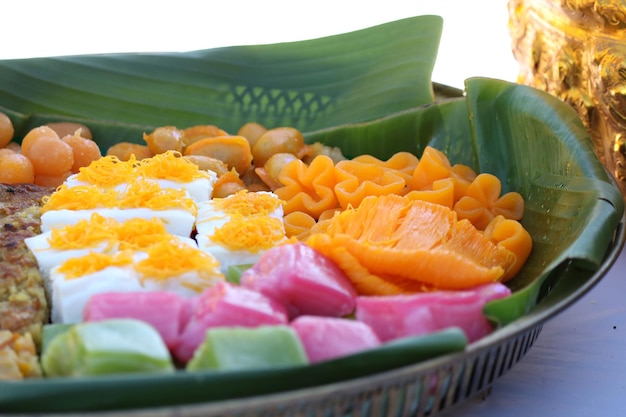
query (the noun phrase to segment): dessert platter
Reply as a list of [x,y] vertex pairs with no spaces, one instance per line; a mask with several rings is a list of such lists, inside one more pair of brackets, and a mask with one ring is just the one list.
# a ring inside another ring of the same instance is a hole
[[[623,195],[596,155],[587,132],[576,112],[562,101],[532,87],[481,77],[467,79],[463,91],[430,80],[443,25],[439,16],[416,16],[353,32],[304,41],[265,45],[239,46],[189,52],[88,55],[0,61],[0,111],[11,121],[13,147],[0,154],[0,161],[31,159],[33,184],[3,184],[3,203],[21,193],[35,203],[19,208],[30,217],[28,235],[9,228],[3,211],[3,231],[37,262],[19,270],[41,276],[36,296],[40,307],[29,326],[16,327],[17,319],[0,323],[12,342],[0,342],[0,361],[31,346],[27,360],[20,356],[15,378],[0,378],[0,415],[195,416],[432,415],[481,394],[524,357],[540,334],[543,324],[572,304],[602,279],[620,253],[625,237]],[[42,135],[66,149],[96,143],[97,153],[80,167],[70,164],[59,173],[51,171],[63,158],[45,159],[36,150]],[[158,212],[160,230],[148,229],[149,216],[136,220],[140,210]],[[0,290],[11,263],[7,255],[0,260]],[[9,318],[13,301],[0,292],[0,307]],[[56,133],[60,123],[80,127],[66,134]],[[95,250],[78,245],[63,253],[72,237]],[[162,209],[174,197],[179,205]]]

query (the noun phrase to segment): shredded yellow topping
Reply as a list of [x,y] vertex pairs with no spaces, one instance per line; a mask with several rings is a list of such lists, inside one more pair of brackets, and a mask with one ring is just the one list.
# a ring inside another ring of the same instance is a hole
[[121,222],[111,218],[107,218],[97,213],[93,213],[89,220],[81,220],[74,224],[59,228],[52,229],[48,242],[51,248],[58,249],[74,249],[93,248],[104,242],[107,242],[106,251],[118,245],[121,250],[146,248],[158,241],[171,238],[171,234],[168,233],[162,220],[157,218],[148,219],[136,218]]
[[244,189],[231,196],[224,198],[217,198],[213,199],[214,207],[223,211],[227,214],[240,214],[244,216],[267,215],[281,206],[284,202],[272,194],[260,192],[249,192]]
[[211,240],[223,246],[232,250],[247,250],[255,253],[273,247],[285,237],[285,230],[281,220],[267,216],[263,216],[245,217],[240,214],[236,214],[223,226],[215,230],[214,234],[211,236]]
[[104,156],[85,167],[80,168],[76,178],[81,181],[93,185],[108,188],[127,183],[132,183],[141,177],[148,179],[165,179],[180,182],[189,182],[201,178],[210,178],[209,173],[199,169],[197,165],[182,157],[181,152],[169,151],[138,161],[133,154],[128,161],[123,161],[112,155]]
[[114,254],[110,254],[91,252],[87,255],[81,257],[71,258],[59,266],[58,271],[64,274],[67,279],[76,279],[92,273],[98,272],[106,268],[114,266],[122,267],[132,265],[133,259],[131,251],[123,251]]
[[165,179],[180,182],[189,182],[197,179],[210,177],[208,172],[200,170],[197,165],[182,157],[181,152],[172,151],[168,151],[157,155],[150,158],[144,159],[138,167],[140,173],[144,178]]
[[113,244],[117,238],[116,230],[119,223],[112,219],[104,217],[97,213],[93,213],[89,220],[79,220],[76,224],[52,229],[48,242],[52,248],[59,249],[76,249],[93,248],[103,242],[109,242]]
[[160,241],[172,239],[172,235],[167,232],[164,222],[160,219],[156,218],[148,219],[138,218],[134,218],[121,223],[116,230],[117,238],[119,242],[121,250],[132,249],[136,249],[141,250],[149,247]]
[[192,272],[197,273],[200,278],[208,281],[216,279],[223,279],[223,275],[219,271],[219,263],[214,257],[195,247],[187,245],[175,239],[171,239],[168,241],[164,240],[153,245],[147,249],[148,258],[142,260],[135,265],[135,269],[141,274],[143,279],[150,279],[163,280],[174,277],[177,277],[185,273]]
[[90,185],[69,187],[65,184],[61,184],[51,195],[43,197],[43,205],[41,211],[43,213],[54,210],[78,210],[114,207],[118,205],[118,193],[113,189],[103,189],[94,185]]
[[140,180],[130,185],[125,192],[119,202],[118,208],[148,208],[154,210],[181,209],[188,211],[195,216],[197,213],[197,204],[187,194],[185,190],[181,189],[162,188],[159,184],[153,181]]
[[105,189],[92,185],[69,187],[65,184],[60,186],[55,192],[45,198],[42,213],[47,211],[64,209],[69,210],[81,210],[103,208],[118,208],[122,209],[137,208],[146,208],[154,210],[182,209],[188,211],[195,216],[197,212],[197,205],[187,194],[185,190],[179,189],[161,188],[157,182],[139,180],[129,185],[125,192],[119,192],[111,188]]
[[128,161],[123,161],[114,156],[104,156],[85,167],[80,168],[76,178],[80,181],[105,188],[110,188],[128,182],[133,182],[138,174],[136,167],[140,164],[138,162],[133,154]]

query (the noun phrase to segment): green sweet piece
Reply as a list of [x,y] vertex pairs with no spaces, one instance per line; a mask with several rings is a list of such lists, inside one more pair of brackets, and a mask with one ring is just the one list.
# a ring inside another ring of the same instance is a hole
[[291,327],[284,325],[276,325],[274,326],[262,326],[254,328],[234,327],[217,327],[208,330],[204,341],[198,348],[187,366],[187,370],[191,371],[204,370],[217,370],[222,371],[245,370],[304,365],[308,364],[308,359],[298,336]]
[[145,322],[132,319],[114,319],[109,320],[76,324],[66,331],[61,331],[51,340],[42,355],[41,361],[44,372],[47,376],[81,376],[139,372],[174,372],[174,367],[169,352],[157,331]]
[[227,281],[235,284],[239,284],[242,273],[246,270],[253,266],[253,264],[242,264],[238,265],[232,265],[228,267],[226,275],[226,279]]
[[52,324],[48,324],[43,327],[42,334],[42,354],[46,351],[51,342],[58,336],[66,332],[72,328],[76,323],[54,323]]

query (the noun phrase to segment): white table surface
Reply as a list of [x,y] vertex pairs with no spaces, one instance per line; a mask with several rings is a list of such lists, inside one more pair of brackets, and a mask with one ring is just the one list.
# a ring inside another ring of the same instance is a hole
[[[267,0],[263,2],[231,0],[224,2],[185,0],[167,2],[156,0],[58,1],[3,1],[0,11],[2,23],[0,27],[0,59],[88,53],[121,52],[180,51],[243,44],[266,43],[306,39],[346,32],[414,15],[435,14],[444,17],[444,30],[432,80],[461,88],[465,79],[474,76],[486,76],[515,82],[518,67],[512,56],[507,25],[508,13],[506,0],[389,0],[373,3],[358,1],[330,1],[302,2]],[[445,417],[496,416],[626,416],[626,252],[623,252],[613,267],[598,285],[571,307],[546,323],[538,339],[522,361],[495,383],[491,393],[485,400],[475,398],[441,414]]]

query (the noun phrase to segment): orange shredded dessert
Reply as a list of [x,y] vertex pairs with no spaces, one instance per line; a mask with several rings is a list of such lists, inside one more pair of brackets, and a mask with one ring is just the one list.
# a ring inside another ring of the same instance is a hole
[[[445,206],[394,195],[366,197],[358,208],[346,210],[334,216],[325,233],[312,234],[305,242],[345,267],[352,262],[356,264],[344,269],[357,288],[367,294],[389,293],[394,291],[405,292],[407,287],[414,288],[418,287],[457,290],[464,289],[491,282],[501,281],[516,261],[516,254],[503,246],[495,244],[467,220],[458,220],[455,212]],[[363,284],[364,279],[368,285]]]

